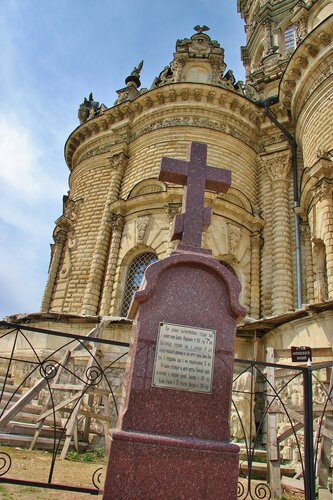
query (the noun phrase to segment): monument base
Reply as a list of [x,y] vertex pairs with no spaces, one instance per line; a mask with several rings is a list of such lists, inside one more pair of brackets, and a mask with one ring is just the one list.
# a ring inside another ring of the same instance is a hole
[[182,499],[213,500],[220,498],[224,500],[237,500],[238,469],[239,463],[239,447],[231,443],[180,437],[170,437],[122,431],[113,432],[110,458],[107,473],[103,500],[135,500],[139,499],[152,500],[178,500]]

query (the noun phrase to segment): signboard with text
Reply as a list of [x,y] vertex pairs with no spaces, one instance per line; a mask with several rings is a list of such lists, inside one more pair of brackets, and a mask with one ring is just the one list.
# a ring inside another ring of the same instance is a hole
[[156,347],[156,351],[152,384],[153,386],[179,390],[206,393],[212,393],[216,331],[194,327],[164,323],[160,323],[158,337]]
[[292,362],[307,362],[309,358],[310,362],[312,359],[312,351],[311,347],[303,346],[292,346],[291,348],[291,352]]

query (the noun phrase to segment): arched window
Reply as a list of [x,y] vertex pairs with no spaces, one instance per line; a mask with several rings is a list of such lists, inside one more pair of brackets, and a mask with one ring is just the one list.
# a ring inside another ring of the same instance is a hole
[[285,43],[285,52],[288,53],[289,51],[293,51],[297,46],[299,42],[298,26],[293,24],[289,26],[288,26],[284,33]]
[[126,317],[131,303],[132,298],[135,292],[139,287],[142,281],[145,269],[150,264],[158,260],[155,254],[151,252],[147,252],[141,254],[134,258],[128,269],[125,288],[124,296],[122,304],[121,313],[122,317]]

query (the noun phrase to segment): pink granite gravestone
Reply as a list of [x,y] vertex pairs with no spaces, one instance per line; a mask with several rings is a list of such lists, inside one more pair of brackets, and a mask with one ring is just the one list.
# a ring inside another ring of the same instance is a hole
[[238,301],[240,284],[236,277],[200,246],[202,230],[210,221],[210,209],[204,208],[204,188],[226,192],[231,183],[230,171],[206,165],[207,145],[192,142],[189,162],[162,158],[160,179],[185,185],[183,211],[174,222],[174,237],[183,239],[171,256],[148,267],[145,274],[145,283],[135,295],[130,314],[134,319],[129,368],[123,409],[119,419],[119,428],[113,435],[104,493],[104,499],[148,500],[171,499],[233,500],[237,498],[238,466],[239,446],[230,443],[229,418],[231,399],[236,321],[246,313]]

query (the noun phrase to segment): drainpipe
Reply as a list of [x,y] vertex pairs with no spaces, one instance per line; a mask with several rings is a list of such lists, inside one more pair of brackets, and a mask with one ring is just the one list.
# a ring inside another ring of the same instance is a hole
[[256,101],[255,104],[260,107],[264,108],[265,113],[276,126],[278,127],[288,140],[292,149],[292,163],[293,185],[294,209],[295,231],[296,253],[296,266],[297,288],[297,308],[301,310],[302,304],[302,292],[301,269],[300,233],[300,217],[297,210],[300,205],[299,200],[298,174],[297,163],[297,144],[295,139],[282,124],[278,122],[276,115],[268,108],[279,101],[278,96],[274,96],[262,101]]

